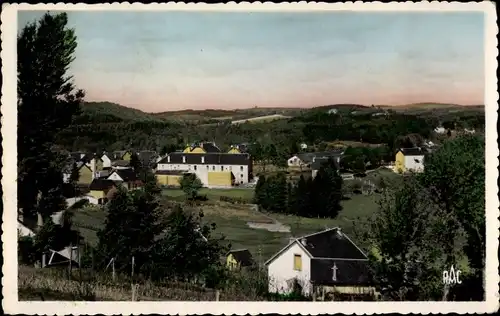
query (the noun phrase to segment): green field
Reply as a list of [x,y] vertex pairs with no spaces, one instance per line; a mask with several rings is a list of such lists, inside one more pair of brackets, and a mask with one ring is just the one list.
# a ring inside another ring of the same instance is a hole
[[[303,218],[296,216],[273,214],[266,214],[270,217],[277,220],[281,223],[290,227],[292,233],[271,232],[267,230],[250,228],[246,222],[266,222],[270,219],[265,215],[257,212],[248,205],[237,205],[216,201],[220,195],[239,197],[251,197],[251,190],[235,189],[227,190],[203,190],[210,200],[200,207],[204,214],[203,222],[208,223],[216,223],[216,234],[223,234],[230,243],[233,249],[246,248],[250,250],[257,261],[263,262],[269,258],[282,247],[286,245],[291,236],[297,237],[303,235],[338,226],[353,239],[357,239],[353,231],[355,223],[360,223],[358,217],[362,221],[371,215],[377,206],[378,195],[367,196],[363,195],[356,195],[351,199],[342,202],[343,209],[336,219],[309,218]],[[106,213],[104,209],[94,207],[75,212],[74,223],[88,242],[95,245],[97,241],[96,232],[104,223]],[[182,190],[166,190],[162,193],[167,195],[169,199],[177,197],[183,199]]]
[[[225,196],[235,198],[253,199],[254,190],[250,188],[241,188],[219,189],[215,189],[201,188],[198,194],[204,196],[202,195],[206,195],[209,200],[219,200],[221,196]],[[161,192],[163,196],[174,198],[176,200],[183,200],[185,193],[180,189],[165,189]]]

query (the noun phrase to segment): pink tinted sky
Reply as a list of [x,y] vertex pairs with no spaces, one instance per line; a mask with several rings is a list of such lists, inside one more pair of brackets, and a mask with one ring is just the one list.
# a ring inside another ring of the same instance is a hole
[[[294,13],[112,12],[82,12],[69,12],[70,27],[75,28],[78,39],[76,59],[71,68],[78,86],[86,90],[88,101],[109,101],[151,112],[185,109],[269,107],[308,107],[339,103],[378,104],[402,104],[424,102],[471,104],[484,104],[484,16],[480,12],[386,13],[352,12]],[[42,13],[26,12],[18,14],[20,27],[37,17]]]

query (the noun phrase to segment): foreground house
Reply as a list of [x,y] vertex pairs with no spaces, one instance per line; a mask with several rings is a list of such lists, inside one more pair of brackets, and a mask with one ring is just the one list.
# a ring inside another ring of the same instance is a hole
[[166,171],[173,171],[196,174],[205,187],[219,187],[223,188],[241,184],[246,184],[252,179],[252,160],[249,154],[212,153],[196,153],[174,152],[168,155],[158,162],[156,174],[161,176],[161,172]]
[[284,294],[292,292],[295,281],[301,284],[303,295],[311,295],[315,293],[327,294],[368,295],[372,294],[376,291],[372,285],[368,264],[368,258],[338,227],[290,240],[288,245],[277,253],[266,262],[269,281],[269,292]]
[[422,172],[424,168],[424,159],[426,152],[423,148],[417,147],[413,148],[400,148],[396,154],[395,161],[395,170],[397,173],[414,172]]
[[237,250],[233,250],[229,252],[226,258],[226,264],[228,268],[232,270],[236,270],[247,267],[250,267],[254,265],[254,260],[252,255],[248,249],[241,249]]

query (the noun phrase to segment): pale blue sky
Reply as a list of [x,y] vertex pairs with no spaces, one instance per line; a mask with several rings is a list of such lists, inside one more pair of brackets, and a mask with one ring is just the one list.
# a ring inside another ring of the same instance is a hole
[[[78,45],[75,61],[71,69],[78,86],[86,90],[88,100],[106,100],[148,111],[163,111],[187,108],[239,108],[262,106],[304,107],[337,103],[396,104],[429,101],[468,104],[483,104],[484,91],[484,15],[479,12],[406,13],[344,12],[271,13],[267,12],[244,13],[240,12],[150,12],[70,11],[68,24],[76,30]],[[40,16],[43,12],[24,11],[19,13],[18,23],[20,27]]]

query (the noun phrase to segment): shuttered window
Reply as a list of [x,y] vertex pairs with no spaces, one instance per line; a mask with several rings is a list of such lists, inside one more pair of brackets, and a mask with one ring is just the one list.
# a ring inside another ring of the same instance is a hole
[[302,269],[302,264],[301,255],[297,254],[295,254],[294,257],[294,270],[299,271],[303,270]]

